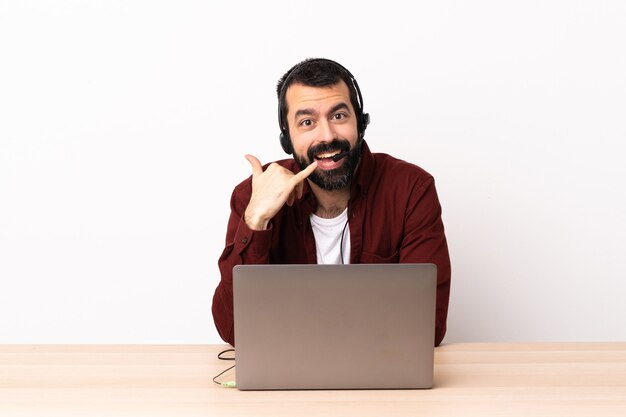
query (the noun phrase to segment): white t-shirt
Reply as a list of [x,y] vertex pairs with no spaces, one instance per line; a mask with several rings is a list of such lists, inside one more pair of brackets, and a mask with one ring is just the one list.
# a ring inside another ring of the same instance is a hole
[[[309,215],[315,239],[318,264],[342,264],[341,257],[343,253],[343,264],[350,264],[350,234],[348,222],[348,209],[346,208],[339,216],[329,219],[320,217],[314,214]],[[341,251],[340,247],[341,243],[343,247]]]

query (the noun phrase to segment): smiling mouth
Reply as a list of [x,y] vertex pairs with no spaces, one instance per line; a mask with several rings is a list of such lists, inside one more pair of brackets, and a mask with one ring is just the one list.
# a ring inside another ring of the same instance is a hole
[[316,160],[320,160],[329,159],[336,155],[337,155],[342,152],[340,150],[336,150],[336,151],[320,153],[313,158]]

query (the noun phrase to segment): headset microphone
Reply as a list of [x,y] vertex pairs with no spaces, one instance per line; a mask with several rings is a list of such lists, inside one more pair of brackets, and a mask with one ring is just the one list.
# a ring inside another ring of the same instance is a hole
[[334,162],[336,162],[340,160],[349,155],[350,151],[346,151],[341,153],[340,153],[336,155],[331,158]]

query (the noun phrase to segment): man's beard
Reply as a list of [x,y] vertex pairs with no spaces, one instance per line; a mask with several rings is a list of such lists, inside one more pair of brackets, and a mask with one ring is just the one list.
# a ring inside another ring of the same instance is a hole
[[313,183],[326,190],[330,191],[343,189],[349,185],[357,166],[361,156],[361,141],[358,140],[354,148],[350,150],[350,143],[344,139],[335,139],[329,143],[321,143],[318,145],[310,148],[307,152],[308,161],[303,157],[294,153],[294,158],[302,171],[314,160],[314,156],[322,153],[331,152],[338,150],[342,153],[350,151],[344,162],[340,167],[332,170],[322,170],[318,168],[308,177]]

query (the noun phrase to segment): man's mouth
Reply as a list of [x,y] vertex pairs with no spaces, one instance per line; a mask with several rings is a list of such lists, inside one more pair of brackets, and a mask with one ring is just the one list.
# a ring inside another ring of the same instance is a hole
[[319,154],[314,157],[316,160],[320,160],[329,159],[342,152],[339,150],[335,150],[337,151],[328,152],[324,152]]

